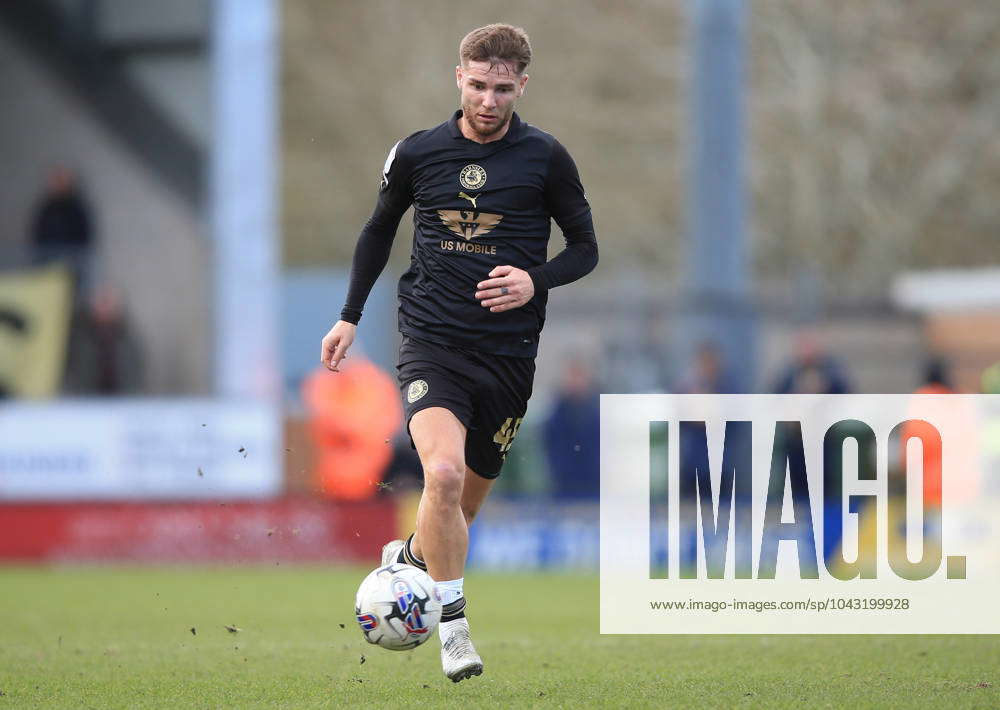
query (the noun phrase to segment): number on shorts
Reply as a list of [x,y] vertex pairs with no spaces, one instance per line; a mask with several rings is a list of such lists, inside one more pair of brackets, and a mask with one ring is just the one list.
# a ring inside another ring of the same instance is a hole
[[500,452],[505,455],[510,448],[516,435],[521,422],[523,418],[507,418],[493,437],[493,442],[499,444]]

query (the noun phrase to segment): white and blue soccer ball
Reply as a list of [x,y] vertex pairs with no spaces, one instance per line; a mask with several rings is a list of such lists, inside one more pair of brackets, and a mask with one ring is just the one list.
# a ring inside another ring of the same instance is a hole
[[362,582],[357,593],[355,610],[358,623],[367,641],[390,650],[406,650],[414,648],[431,637],[441,618],[442,606],[436,584],[427,573],[414,566],[400,563],[395,563],[374,569]]

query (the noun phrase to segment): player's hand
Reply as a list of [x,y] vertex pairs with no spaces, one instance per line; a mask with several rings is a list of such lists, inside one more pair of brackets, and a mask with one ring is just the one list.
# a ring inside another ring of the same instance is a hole
[[520,307],[526,304],[533,297],[535,289],[530,275],[524,270],[508,265],[495,267],[489,274],[490,279],[480,282],[477,286],[478,290],[474,296],[480,301],[482,306],[489,308],[491,312],[500,312]]
[[357,325],[342,320],[337,322],[322,340],[321,357],[321,363],[334,372],[339,372],[339,365],[342,359],[346,357],[347,350],[353,342],[356,334]]

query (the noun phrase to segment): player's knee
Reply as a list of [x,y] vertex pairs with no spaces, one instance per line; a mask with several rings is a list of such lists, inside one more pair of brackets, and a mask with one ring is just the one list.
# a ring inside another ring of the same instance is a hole
[[454,462],[446,460],[432,462],[424,468],[425,490],[427,494],[448,504],[456,504],[460,501],[464,480],[464,467]]

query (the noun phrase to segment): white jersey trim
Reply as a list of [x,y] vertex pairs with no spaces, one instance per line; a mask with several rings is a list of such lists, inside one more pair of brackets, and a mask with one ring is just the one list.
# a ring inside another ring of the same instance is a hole
[[388,174],[394,161],[397,148],[402,141],[400,139],[391,149],[387,157],[383,168],[381,186],[384,189],[388,184]]

